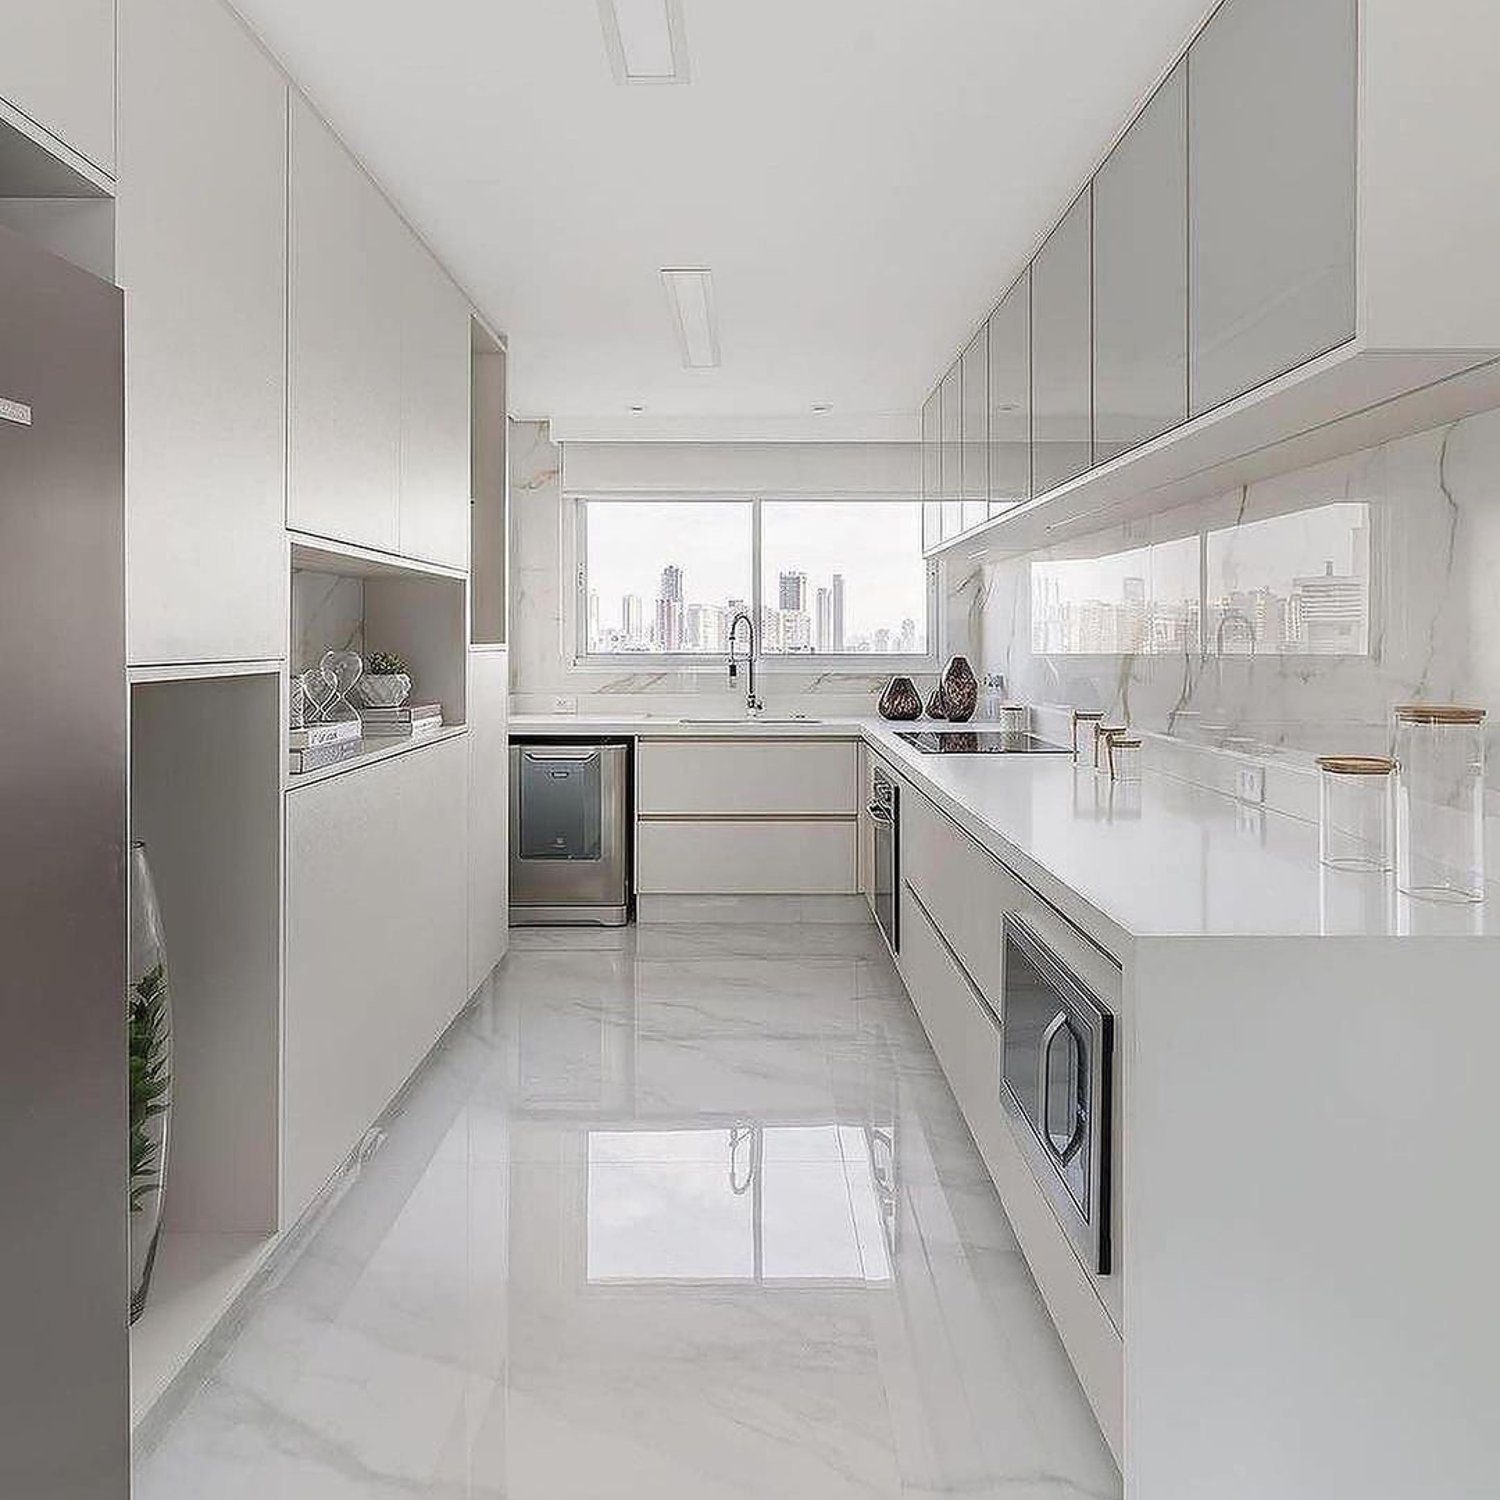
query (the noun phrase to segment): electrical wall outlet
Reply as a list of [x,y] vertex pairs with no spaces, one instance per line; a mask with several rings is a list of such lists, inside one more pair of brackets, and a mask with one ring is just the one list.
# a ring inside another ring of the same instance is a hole
[[571,696],[556,696],[553,700],[553,713],[564,714],[572,715],[578,713],[578,698]]
[[1240,766],[1237,775],[1237,796],[1241,801],[1255,805],[1263,804],[1265,799],[1265,771],[1262,766]]

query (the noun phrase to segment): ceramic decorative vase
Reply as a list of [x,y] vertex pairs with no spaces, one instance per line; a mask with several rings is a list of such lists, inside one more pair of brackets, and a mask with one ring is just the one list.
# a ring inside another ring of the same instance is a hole
[[922,715],[922,700],[910,677],[897,675],[891,678],[880,698],[877,707],[882,718],[894,721],[914,721]]
[[931,719],[942,720],[948,717],[945,701],[942,680],[938,681],[929,697],[926,706],[926,716]]
[[172,1111],[172,1017],[165,946],[156,894],[144,843],[133,843],[129,860],[130,921],[127,1008],[129,1051],[129,1168],[130,1320],[135,1322],[145,1307],[161,1230]]
[[978,682],[970,664],[963,655],[954,655],[947,664],[940,682],[940,690],[946,717],[955,722],[966,722],[973,717],[977,702]]

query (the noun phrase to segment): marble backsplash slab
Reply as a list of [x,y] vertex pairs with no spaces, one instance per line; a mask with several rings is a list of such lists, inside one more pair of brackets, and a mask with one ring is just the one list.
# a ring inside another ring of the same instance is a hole
[[[1247,487],[1036,554],[993,562],[948,580],[949,644],[966,643],[984,671],[1004,673],[1010,696],[1027,702],[1104,710],[1145,732],[1208,747],[1305,760],[1319,753],[1390,751],[1393,705],[1409,700],[1465,701],[1500,710],[1500,417],[1500,410]],[[1493,738],[1488,769],[1492,788],[1500,788]]]

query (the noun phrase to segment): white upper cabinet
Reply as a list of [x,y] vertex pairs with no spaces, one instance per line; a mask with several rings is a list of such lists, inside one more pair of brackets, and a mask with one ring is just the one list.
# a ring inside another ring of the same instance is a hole
[[116,218],[118,279],[127,292],[127,561],[129,661],[134,664],[273,659],[286,653],[285,493],[286,87],[278,71],[227,8],[211,0],[130,0],[120,14],[120,149]]
[[404,230],[405,265],[402,280],[401,426],[399,485],[399,551],[406,556],[463,568],[468,567],[470,527],[470,316],[467,302],[415,236]]
[[988,492],[990,514],[996,514],[1031,497],[1031,386],[1030,273],[1028,269],[992,313],[988,326],[988,373],[989,437]]
[[939,388],[940,459],[942,510],[942,535],[946,541],[962,532],[962,374],[960,362],[956,361],[943,379]]
[[291,106],[288,523],[297,530],[461,569],[468,567],[470,520],[470,324],[468,303],[366,174],[300,97]]
[[1097,174],[1093,185],[1094,385],[1095,462],[1103,463],[1180,424],[1187,416],[1187,67],[1184,61],[1169,76],[1130,127]]
[[[13,107],[104,172],[113,174],[115,167],[116,0],[18,0],[5,8],[3,37],[0,41],[0,95]],[[135,0],[122,0],[122,19]]]
[[291,105],[289,276],[288,524],[298,530],[391,552],[399,550],[398,502],[402,406],[403,273],[407,263],[407,231],[377,188],[302,98],[294,94]]
[[983,325],[965,350],[961,360],[962,446],[961,453],[962,525],[965,530],[984,521],[988,513],[988,327]]
[[920,422],[923,508],[923,545],[926,550],[942,541],[940,393],[935,389],[923,404]]
[[1356,0],[1227,0],[1193,44],[1189,55],[1190,101],[1191,409],[1194,414],[1209,410],[1351,339],[1356,331],[1356,133],[1358,73]]
[[1032,355],[1034,488],[1039,495],[1086,471],[1092,460],[1090,261],[1090,193],[1086,188],[1047,239],[1032,265]]

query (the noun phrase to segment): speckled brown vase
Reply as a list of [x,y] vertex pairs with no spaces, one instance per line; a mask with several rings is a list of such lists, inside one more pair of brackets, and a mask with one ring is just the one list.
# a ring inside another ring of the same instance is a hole
[[933,689],[927,701],[925,712],[927,717],[931,719],[942,720],[948,717],[941,679]]
[[946,717],[955,722],[967,722],[973,715],[977,701],[977,679],[970,664],[963,655],[954,655],[946,666],[940,681],[940,692]]
[[882,718],[894,721],[912,721],[921,717],[922,707],[921,697],[910,677],[897,675],[891,678],[878,701],[878,711]]

